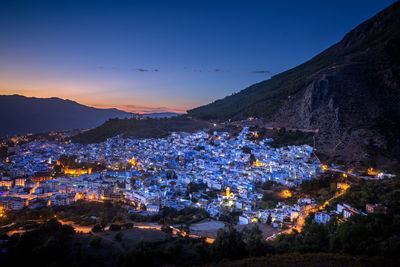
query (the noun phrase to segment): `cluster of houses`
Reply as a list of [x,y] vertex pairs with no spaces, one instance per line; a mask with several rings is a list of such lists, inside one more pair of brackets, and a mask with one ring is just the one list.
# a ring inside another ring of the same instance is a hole
[[[295,186],[318,175],[321,165],[312,158],[312,147],[307,145],[276,148],[271,147],[268,139],[258,140],[258,134],[245,127],[239,134],[232,136],[226,132],[173,133],[168,137],[156,139],[134,139],[117,136],[101,143],[85,145],[68,142],[36,140],[11,148],[13,153],[0,163],[0,206],[6,209],[18,210],[27,207],[33,208],[56,205],[68,205],[80,199],[95,201],[114,200],[118,201],[123,200],[151,213],[158,212],[160,207],[166,206],[180,209],[190,206],[195,206],[206,209],[216,219],[226,210],[239,210],[243,212],[239,223],[246,223],[257,220],[266,222],[270,218],[272,222],[281,223],[299,214],[306,204],[301,202],[291,208],[282,204],[271,210],[261,210],[256,208],[256,204],[263,197],[256,188],[257,184],[270,181],[289,186]],[[62,156],[76,156],[76,163],[90,162],[104,165],[103,171],[94,172],[90,169],[75,169],[64,165],[63,175],[54,176],[53,168],[58,164],[58,159]]]
[[336,210],[334,210],[328,213],[327,211],[320,211],[315,213],[315,217],[314,218],[315,222],[325,224],[329,222],[333,218],[337,216],[341,216],[345,219],[347,219],[354,215],[364,215],[362,216],[368,215],[365,213],[382,213],[385,214],[388,212],[388,208],[385,206],[381,204],[366,204],[365,208],[366,212],[364,212],[353,207],[346,203],[338,203],[337,206]]

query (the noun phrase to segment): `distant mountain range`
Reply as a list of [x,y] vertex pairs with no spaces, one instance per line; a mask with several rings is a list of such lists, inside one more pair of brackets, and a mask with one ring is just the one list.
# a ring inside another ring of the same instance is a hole
[[56,130],[66,130],[80,128],[92,128],[100,125],[110,118],[122,118],[131,117],[135,114],[115,109],[102,109],[85,106],[70,100],[64,100],[56,97],[50,98],[43,98],[27,97],[19,95],[0,95],[0,136],[44,132]]
[[319,153],[327,155],[332,159],[349,164],[357,164],[361,161],[367,164],[377,164],[381,166],[399,166],[400,152],[400,1],[392,5],[346,34],[342,40],[305,63],[275,76],[270,79],[251,86],[235,94],[209,104],[188,111],[189,116],[202,119],[227,120],[238,120],[256,116],[277,127],[284,127],[319,130],[316,136],[316,145]]
[[133,113],[122,111],[114,108],[110,109],[102,109],[85,106],[74,101],[61,99],[56,97],[48,98],[43,98],[27,97],[20,95],[0,95],[0,136],[14,135],[21,134],[46,132],[56,130],[84,129],[97,127],[106,121],[111,118],[129,118],[133,116],[138,116],[154,118],[166,118],[181,115],[173,112],[155,113],[144,114],[140,115]]

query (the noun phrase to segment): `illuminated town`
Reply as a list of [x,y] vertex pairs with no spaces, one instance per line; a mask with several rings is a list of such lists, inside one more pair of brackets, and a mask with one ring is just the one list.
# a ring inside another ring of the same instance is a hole
[[[182,133],[173,133],[170,137],[159,139],[131,139],[118,136],[99,144],[83,145],[66,142],[32,142],[22,145],[2,163],[1,198],[0,202],[3,208],[17,210],[26,207],[35,208],[48,205],[67,205],[79,199],[94,201],[111,200],[124,200],[139,208],[144,205],[149,212],[158,212],[159,208],[166,206],[181,209],[188,206],[200,207],[208,211],[216,219],[223,209],[242,209],[241,223],[258,220],[266,221],[268,214],[273,213],[273,221],[283,221],[283,216],[290,216],[290,209],[283,212],[265,211],[256,208],[256,204],[263,196],[255,191],[256,184],[272,181],[291,187],[297,186],[304,180],[309,180],[316,176],[321,168],[317,160],[311,158],[313,149],[306,145],[273,149],[268,144],[271,140],[257,140],[257,133],[244,128],[235,138],[224,132],[215,132],[211,134],[201,131],[194,134]],[[74,156],[74,163],[83,167],[64,166],[60,161],[61,156],[68,157]],[[204,189],[196,192],[188,192],[188,184],[200,186]],[[88,162],[105,168],[94,172],[91,167],[86,167]],[[256,141],[249,141],[249,136],[254,136]],[[283,193],[287,197],[291,192],[287,190]]]
[[[31,209],[48,206],[68,205],[79,200],[95,201],[102,202],[106,200],[126,203],[131,207],[131,211],[149,215],[158,213],[164,206],[180,210],[186,207],[194,207],[206,210],[212,218],[218,220],[225,211],[240,211],[238,224],[247,224],[253,222],[271,223],[276,228],[288,227],[282,222],[289,222],[291,227],[300,227],[294,222],[303,220],[311,207],[314,211],[323,210],[327,203],[318,209],[315,200],[308,198],[300,198],[295,205],[287,205],[281,202],[275,207],[261,208],[259,204],[264,195],[257,189],[262,183],[271,182],[281,185],[288,189],[283,190],[280,195],[281,199],[293,197],[290,188],[296,188],[305,180],[309,181],[330,168],[321,164],[313,154],[313,148],[307,145],[272,148],[269,144],[273,139],[260,140],[257,132],[249,131],[249,127],[244,127],[235,137],[226,132],[209,132],[202,131],[192,134],[181,132],[172,134],[166,138],[154,139],[133,139],[117,136],[102,143],[85,145],[62,141],[32,141],[10,149],[15,153],[8,157],[1,163],[0,200],[2,210],[19,210],[27,207]],[[315,219],[326,223],[331,217],[326,212],[324,219]],[[349,186],[345,184],[337,189],[343,193]],[[368,173],[378,175],[376,171],[369,169]],[[348,177],[345,172],[342,177]]]
[[364,1],[158,1],[83,1],[1,0],[0,5],[0,194],[0,267],[31,266],[97,266],[101,267],[162,266],[344,266],[400,266],[400,0]]

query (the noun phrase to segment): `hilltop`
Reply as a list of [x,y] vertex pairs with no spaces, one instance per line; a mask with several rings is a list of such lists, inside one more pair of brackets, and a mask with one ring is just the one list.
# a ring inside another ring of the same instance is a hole
[[112,137],[119,135],[123,135],[127,137],[140,138],[160,138],[168,136],[171,132],[193,132],[201,130],[209,126],[207,122],[192,120],[181,116],[177,117],[156,119],[149,118],[143,119],[138,119],[134,118],[130,119],[111,119],[100,126],[94,129],[80,133],[72,138],[72,141],[85,144],[102,142]]

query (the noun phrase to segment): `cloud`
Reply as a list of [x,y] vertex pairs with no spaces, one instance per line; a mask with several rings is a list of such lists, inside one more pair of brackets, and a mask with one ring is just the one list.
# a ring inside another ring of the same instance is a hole
[[111,70],[109,69],[114,70],[119,70],[119,68],[117,67],[111,66],[113,67],[109,67],[101,66],[102,65],[98,66],[97,65],[96,69],[103,70],[108,69],[106,70]]
[[212,73],[210,72],[218,73],[229,72],[229,70],[225,70],[216,68],[214,69],[193,69],[193,72],[207,72]]
[[147,69],[138,68],[137,70],[136,68],[137,71],[142,72],[149,72],[149,70]]
[[[132,71],[136,71],[144,73],[145,72],[159,72],[159,69],[157,68],[152,69],[140,68],[133,68],[129,69]],[[123,68],[121,69],[118,67],[112,67],[108,66],[108,67],[100,65],[95,67],[97,68],[95,69],[104,70],[124,70]]]
[[132,69],[133,71],[146,72],[159,72],[159,69],[155,68],[157,69],[149,69],[139,68],[135,68],[137,69]]
[[271,72],[267,70],[255,70],[250,72],[254,74],[259,74],[272,75],[272,72]]

